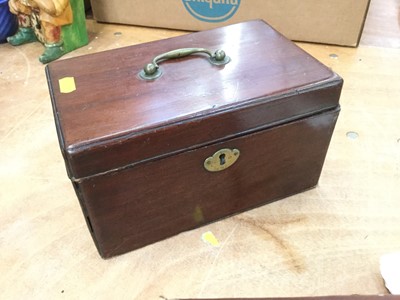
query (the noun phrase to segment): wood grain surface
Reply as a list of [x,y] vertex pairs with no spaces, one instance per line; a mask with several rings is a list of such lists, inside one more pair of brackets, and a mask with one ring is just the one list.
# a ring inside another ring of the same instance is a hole
[[[52,103],[62,150],[89,228],[100,254],[106,258],[133,250],[214,221],[297,193],[313,187],[317,184],[339,110],[338,103],[343,81],[340,77],[260,20],[256,20],[211,30],[61,61],[50,64],[46,69]],[[229,64],[215,69],[204,57],[191,56],[162,62],[164,76],[150,82],[139,79],[136,74],[143,68],[143,61],[150,61],[159,53],[188,46],[203,47],[210,49],[232,49]],[[240,148],[240,160],[228,170],[216,174],[205,171],[204,160],[219,150]],[[59,79],[73,76],[77,89],[70,93],[62,94]]]
[[[102,260],[94,247],[72,187],[66,175],[63,161],[59,150],[43,66],[36,60],[44,48],[39,44],[30,44],[15,48],[5,44],[0,45],[0,175],[1,179],[0,200],[0,299],[148,299],[265,297],[388,293],[379,272],[379,259],[382,254],[400,250],[400,112],[397,104],[400,94],[400,50],[382,43],[378,48],[363,43],[358,49],[310,44],[298,44],[305,50],[330,67],[346,80],[341,100],[342,109],[326,160],[318,188],[309,191],[240,215],[241,219],[253,220],[246,223],[237,218],[230,218],[106,261]],[[90,44],[66,56],[71,57],[182,34],[181,32],[113,25],[97,24],[89,20]],[[219,248],[203,242],[201,235],[210,230],[219,241]],[[371,0],[384,11],[386,1]],[[381,21],[366,26],[379,27]]]
[[[340,95],[341,81],[333,72],[282,36],[261,20],[256,20],[207,31],[194,33],[171,39],[162,40],[52,63],[46,69],[63,149],[73,177],[79,178],[122,167],[135,162],[208,143],[276,122],[316,112],[336,106]],[[204,47],[208,49],[227,49],[231,62],[221,67],[212,66],[204,56],[197,55],[162,62],[160,68],[166,74],[153,81],[140,80],[137,75],[146,63],[159,54],[176,49],[188,47]],[[77,89],[71,93],[60,93],[59,79],[73,76]]]
[[[315,186],[318,181],[333,129],[339,113],[339,109],[332,109],[323,113],[285,124],[181,153],[162,159],[156,159],[126,169],[84,179],[76,183],[85,215],[90,221],[91,230],[102,257],[109,257],[129,251],[164,239],[184,231],[198,227],[217,220],[300,192]],[[210,173],[204,169],[204,160],[221,149],[236,149],[240,149],[240,155],[235,164],[221,172]],[[252,222],[244,217],[243,222]]]
[[400,1],[396,0],[388,0],[384,1],[380,0],[371,0],[369,11],[366,21],[362,37],[360,41],[361,45],[369,45],[383,47],[400,48]]

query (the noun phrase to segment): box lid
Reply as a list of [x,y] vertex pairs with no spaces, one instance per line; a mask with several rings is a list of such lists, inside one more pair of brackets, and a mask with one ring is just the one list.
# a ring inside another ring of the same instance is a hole
[[[46,71],[60,143],[70,176],[74,180],[125,167],[151,159],[155,159],[218,141],[264,127],[328,109],[337,105],[342,83],[341,78],[262,21],[251,21],[206,31],[193,33],[182,36],[54,62],[47,66]],[[199,47],[214,50],[222,48],[230,58],[230,62],[220,66],[212,65],[205,54],[193,55],[177,59],[164,60],[159,65],[164,75],[154,80],[144,80],[138,75],[146,63],[151,62],[154,57],[167,51],[189,47]]]

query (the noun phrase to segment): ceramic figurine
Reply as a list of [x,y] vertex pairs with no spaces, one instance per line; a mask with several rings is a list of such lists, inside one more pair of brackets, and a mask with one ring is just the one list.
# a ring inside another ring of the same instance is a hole
[[10,11],[18,16],[19,29],[15,35],[7,38],[9,44],[16,46],[36,41],[43,43],[45,47],[45,51],[39,58],[40,62],[47,63],[56,59],[67,53],[88,43],[83,2],[82,0],[10,0],[9,5]]

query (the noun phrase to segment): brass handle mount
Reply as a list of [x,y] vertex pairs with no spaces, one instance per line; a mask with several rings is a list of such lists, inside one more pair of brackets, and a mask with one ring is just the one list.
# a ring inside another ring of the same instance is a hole
[[158,78],[162,75],[162,71],[159,66],[159,62],[170,59],[182,58],[193,54],[204,53],[209,56],[208,61],[213,65],[219,66],[224,65],[230,62],[230,57],[226,55],[225,51],[221,50],[216,50],[213,54],[210,50],[203,48],[183,48],[174,50],[158,55],[153,58],[152,62],[147,64],[138,74],[141,79],[146,80],[153,80]]

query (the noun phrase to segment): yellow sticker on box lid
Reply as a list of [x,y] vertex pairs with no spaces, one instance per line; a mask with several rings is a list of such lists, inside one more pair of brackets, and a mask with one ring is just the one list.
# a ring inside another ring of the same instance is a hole
[[60,79],[59,80],[60,93],[70,93],[76,90],[76,87],[74,77],[65,77]]

